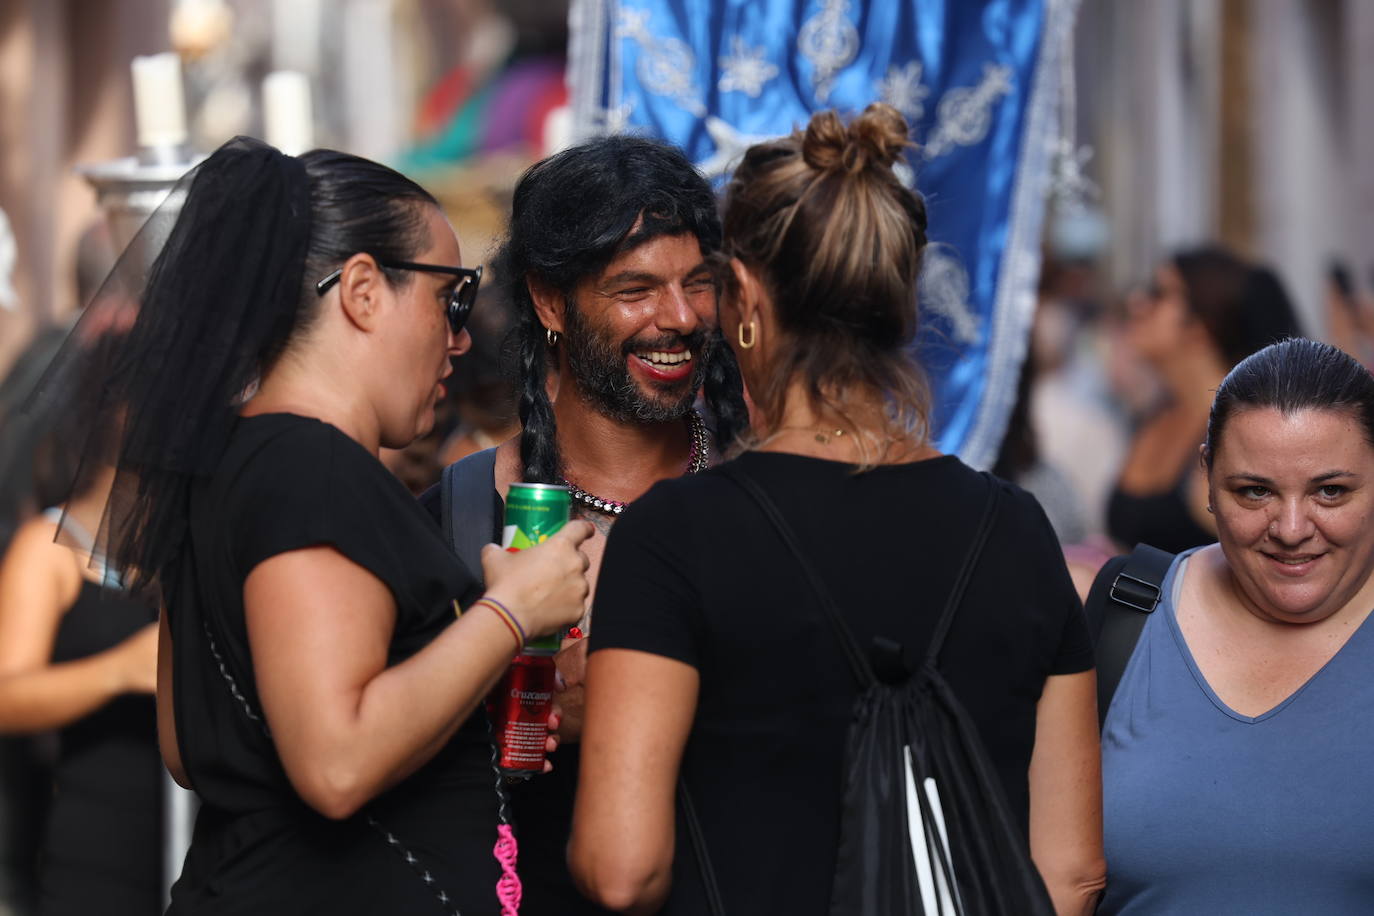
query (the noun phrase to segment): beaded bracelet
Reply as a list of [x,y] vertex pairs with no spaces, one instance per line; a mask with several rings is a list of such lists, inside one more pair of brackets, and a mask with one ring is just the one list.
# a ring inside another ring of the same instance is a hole
[[526,642],[526,636],[522,626],[512,613],[500,602],[493,598],[484,596],[476,601],[472,606],[484,605],[495,612],[511,631],[517,642],[517,654],[522,651]]

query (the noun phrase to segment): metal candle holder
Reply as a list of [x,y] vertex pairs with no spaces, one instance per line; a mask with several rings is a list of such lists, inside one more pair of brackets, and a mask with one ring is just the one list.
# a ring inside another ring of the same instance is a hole
[[150,266],[165,242],[178,215],[184,198],[184,190],[178,193],[182,199],[168,200],[177,183],[195,163],[183,147],[145,148],[139,155],[80,166],[76,169],[96,191],[98,204],[105,216],[116,251],[131,251],[145,269]]

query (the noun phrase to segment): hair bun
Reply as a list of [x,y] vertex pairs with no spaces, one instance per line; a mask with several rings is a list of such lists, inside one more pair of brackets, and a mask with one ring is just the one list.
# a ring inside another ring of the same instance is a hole
[[883,103],[872,103],[847,128],[833,110],[822,111],[812,117],[802,141],[802,155],[805,162],[813,168],[824,172],[841,170],[851,174],[861,173],[871,166],[890,169],[910,143],[908,123],[894,107]]

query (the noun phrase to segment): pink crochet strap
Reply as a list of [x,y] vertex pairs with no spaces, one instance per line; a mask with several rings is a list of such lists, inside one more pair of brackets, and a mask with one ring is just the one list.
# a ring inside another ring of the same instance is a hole
[[517,916],[522,895],[522,886],[516,870],[518,855],[518,844],[509,824],[502,823],[497,826],[498,838],[492,853],[501,865],[502,875],[496,884],[497,896],[500,903],[502,916]]

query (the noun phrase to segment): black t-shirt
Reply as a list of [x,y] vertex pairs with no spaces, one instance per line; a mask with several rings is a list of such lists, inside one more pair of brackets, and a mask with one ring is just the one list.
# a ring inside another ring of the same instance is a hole
[[[744,491],[717,470],[699,475],[660,482],[627,511],[611,532],[598,581],[591,651],[626,647],[677,659],[700,670],[700,695],[683,768],[729,912],[826,913],[835,861],[844,740],[858,686],[821,610],[775,530]],[[777,503],[863,647],[880,634],[901,643],[912,660],[922,657],[982,512],[990,479],[1005,489],[997,520],[948,637],[938,666],[977,724],[1016,818],[1024,829],[1028,822],[1028,767],[1034,739],[1035,709],[1047,676],[1091,669],[1092,650],[1081,608],[1050,525],[1032,497],[1010,484],[982,476],[951,456],[857,473],[848,465],[790,454],[748,453],[737,460]],[[679,823],[670,913],[706,913],[693,849]]]
[[[400,483],[361,445],[326,423],[285,413],[241,419],[214,472],[191,493],[188,543],[170,579],[168,609],[174,644],[173,684],[177,734],[183,762],[202,803],[183,875],[173,893],[172,913],[443,913],[436,893],[445,891],[464,913],[498,913],[495,891],[499,870],[491,851],[496,838],[496,798],[484,715],[475,714],[433,760],[347,821],[329,821],[308,808],[293,791],[262,723],[241,599],[244,581],[255,565],[279,553],[327,544],[378,577],[393,593],[397,610],[388,663],[396,665],[429,643],[454,617],[453,601],[472,599],[476,579],[446,548],[438,529]],[[429,871],[434,887],[421,879]]]

